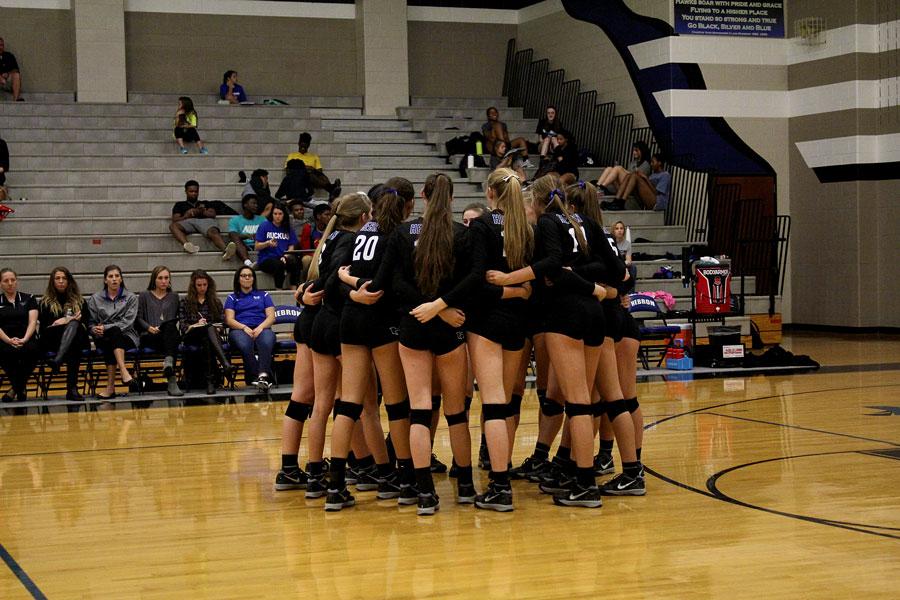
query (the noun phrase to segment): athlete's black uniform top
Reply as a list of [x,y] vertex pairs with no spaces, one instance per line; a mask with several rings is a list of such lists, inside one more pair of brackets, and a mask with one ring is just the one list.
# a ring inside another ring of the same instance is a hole
[[325,245],[320,255],[319,276],[312,287],[312,291],[316,292],[324,289],[325,293],[322,302],[322,307],[316,316],[313,324],[308,346],[317,353],[340,356],[340,322],[342,310],[349,294],[349,287],[343,284],[338,277],[338,269],[342,266],[350,264],[355,235],[347,231],[339,230],[331,233],[327,240],[320,242]]
[[[385,294],[375,304],[367,305],[349,300],[344,304],[340,327],[340,341],[345,344],[365,346],[371,349],[399,340],[399,316],[395,299],[392,294]],[[381,232],[376,221],[369,221],[357,232],[353,245],[350,274],[360,279],[360,284],[375,277],[387,251],[390,237]]]

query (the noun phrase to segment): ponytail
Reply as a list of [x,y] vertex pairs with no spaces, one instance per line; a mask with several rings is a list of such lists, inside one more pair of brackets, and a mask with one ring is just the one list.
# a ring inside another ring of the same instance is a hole
[[454,229],[451,209],[453,188],[450,178],[445,173],[430,174],[425,183],[424,194],[428,200],[423,216],[422,228],[415,251],[414,261],[417,284],[421,292],[428,297],[436,296],[441,280],[451,276],[455,266],[453,247],[454,241]]
[[542,203],[541,198],[535,191],[535,209],[544,212],[552,212],[558,214],[563,215],[573,229],[580,250],[584,255],[589,255],[590,251],[582,229],[580,225],[573,217],[567,207],[565,192],[558,188],[554,188],[547,191]]
[[585,217],[601,226],[603,225],[603,218],[596,187],[591,183],[583,181],[579,181],[566,188],[566,195],[571,206],[575,207],[575,210]]
[[496,207],[503,212],[503,236],[504,252],[509,266],[513,271],[522,268],[529,264],[534,250],[534,236],[533,231],[527,220],[520,180],[514,171],[505,168],[493,171],[488,178],[487,184],[496,196]]
[[366,195],[362,193],[356,193],[339,197],[333,204],[333,214],[325,229],[313,255],[307,276],[307,281],[313,281],[319,277],[319,265],[322,253],[327,241],[333,232],[335,228],[342,229],[349,227],[358,221],[362,215],[371,212],[371,203]]
[[411,183],[404,178],[395,177],[388,180],[382,187],[375,199],[375,217],[380,233],[389,234],[401,223],[407,218],[406,206],[414,198],[414,190]]

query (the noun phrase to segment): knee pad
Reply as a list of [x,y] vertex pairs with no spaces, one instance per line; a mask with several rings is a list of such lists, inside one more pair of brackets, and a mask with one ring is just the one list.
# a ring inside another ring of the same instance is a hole
[[442,399],[441,395],[433,395],[431,399],[432,401],[432,410],[435,411],[439,411],[441,407],[441,399]]
[[485,422],[492,420],[505,420],[509,413],[508,409],[508,405],[494,404],[482,404],[482,413]]
[[592,405],[588,404],[577,404],[566,402],[564,409],[566,416],[570,418],[580,416],[592,416],[593,412]]
[[359,420],[363,409],[362,404],[356,404],[342,400],[338,400],[335,404],[334,412],[335,416],[344,416],[349,418],[354,422]]
[[633,397],[635,398],[625,399],[624,401],[626,409],[629,413],[635,413],[638,409],[640,405],[639,404],[637,397]]
[[406,399],[399,403],[388,405],[386,403],[385,407],[389,422],[390,421],[394,421],[406,419],[410,418],[410,404],[408,399]]
[[611,423],[615,418],[616,418],[623,413],[628,412],[625,400],[619,399],[621,400],[610,401],[612,402],[606,402],[606,412]]
[[445,419],[448,426],[452,426],[460,424],[466,424],[468,420],[467,415],[465,411],[460,412],[455,414],[445,414]]
[[466,412],[470,412],[471,406],[473,399],[471,396],[466,396],[464,400],[464,408]]
[[510,402],[508,406],[509,408],[509,416],[514,417],[519,415],[521,411],[522,395],[518,394],[512,394]]
[[602,417],[606,410],[606,405],[602,402],[596,402],[591,405],[593,417],[596,418]]
[[430,428],[432,417],[432,410],[424,409],[411,409],[409,414],[410,418],[410,425],[422,425]]
[[548,398],[542,398],[540,402],[541,413],[545,416],[552,417],[561,415],[564,411],[564,406],[552,399]]
[[298,422],[304,422],[311,416],[313,406],[303,403],[289,400],[284,415]]

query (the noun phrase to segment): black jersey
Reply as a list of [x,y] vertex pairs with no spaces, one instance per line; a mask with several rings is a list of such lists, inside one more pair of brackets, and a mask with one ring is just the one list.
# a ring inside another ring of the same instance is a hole
[[342,283],[338,276],[338,269],[342,266],[349,265],[352,257],[353,242],[355,237],[353,233],[347,231],[339,230],[331,233],[327,239],[322,241],[323,246],[319,258],[319,275],[313,287],[313,292],[325,289],[325,295],[321,304],[333,310],[340,311],[349,294],[349,287]]
[[[388,251],[390,236],[382,232],[377,222],[373,220],[364,224],[357,233],[353,243],[350,271],[351,275],[360,278],[360,286],[364,281],[375,279]],[[351,301],[351,305],[367,308],[377,308],[381,310],[393,310],[396,304],[391,294],[386,294],[373,305],[358,304]],[[369,291],[377,291],[373,289]]]
[[[419,290],[415,274],[415,251],[422,228],[422,219],[418,218],[412,221],[401,224],[391,233],[386,251],[373,283],[369,286],[370,292],[390,288],[401,310],[404,314],[422,303],[428,302],[440,297],[450,306],[464,308],[471,292],[478,287],[480,279],[473,273],[472,256],[468,244],[467,228],[458,223],[453,222],[455,267],[452,274],[440,281],[436,296],[427,296]],[[481,279],[485,270],[481,265]]]
[[480,291],[478,299],[485,308],[494,305],[502,299],[503,288],[486,282],[484,275],[487,270],[495,270],[509,273],[511,269],[505,255],[503,225],[504,227],[504,214],[498,210],[493,210],[472,221],[469,227],[469,247],[473,257],[479,257],[474,263],[476,267],[484,266],[480,270]]
[[[596,232],[592,232],[593,228],[578,214],[573,214],[572,218],[581,230],[588,245],[589,251],[586,255],[580,248],[575,230],[565,215],[554,213],[544,213],[538,220],[536,232],[535,261],[531,266],[538,284],[537,289],[542,293],[551,294],[569,291],[585,295],[593,295],[594,283],[577,274],[579,270],[593,263],[593,255],[590,250]],[[540,285],[545,279],[554,284],[548,287]],[[571,271],[563,267],[570,267]]]
[[623,260],[619,257],[614,240],[603,230],[602,226],[589,219],[584,218],[584,225],[594,243],[591,244],[591,258],[590,262],[575,268],[575,272],[589,281],[603,284],[607,286],[616,287],[621,286],[626,267]]

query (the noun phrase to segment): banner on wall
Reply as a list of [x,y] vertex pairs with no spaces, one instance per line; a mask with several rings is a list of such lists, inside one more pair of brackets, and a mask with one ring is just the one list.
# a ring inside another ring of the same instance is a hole
[[784,0],[674,0],[674,9],[675,31],[679,34],[745,36],[754,37],[781,38],[785,37],[784,10]]

